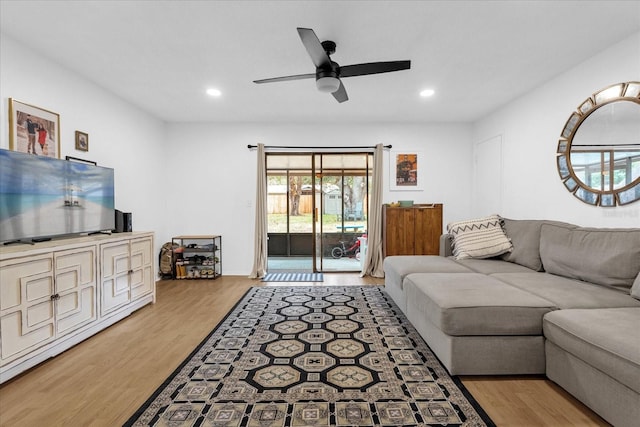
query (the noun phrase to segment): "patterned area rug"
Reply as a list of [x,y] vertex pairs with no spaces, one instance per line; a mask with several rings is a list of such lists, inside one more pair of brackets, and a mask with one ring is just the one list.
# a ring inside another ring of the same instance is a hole
[[297,287],[253,287],[209,336],[130,419],[125,426],[207,426],[230,427],[357,426],[495,426],[472,398],[458,379],[450,376],[390,298],[378,286],[350,287],[335,286]]
[[323,282],[323,273],[310,273],[288,272],[282,272],[280,273],[267,273],[265,277],[261,280],[267,282],[300,282],[304,281],[313,282]]

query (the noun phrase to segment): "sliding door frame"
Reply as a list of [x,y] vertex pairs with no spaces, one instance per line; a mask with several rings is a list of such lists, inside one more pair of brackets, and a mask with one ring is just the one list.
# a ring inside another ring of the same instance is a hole
[[[299,173],[306,169],[298,167],[269,168],[269,157],[274,156],[310,156],[310,168],[308,176],[310,177],[311,235],[311,268],[313,272],[322,272],[327,271],[322,261],[331,251],[327,252],[325,237],[326,232],[323,220],[325,192],[323,190],[323,178],[327,172],[332,175],[338,173],[340,177],[340,212],[338,216],[340,220],[340,233],[333,233],[344,239],[345,229],[345,177],[362,175],[364,185],[362,205],[364,224],[361,231],[365,233],[368,228],[368,211],[370,203],[370,192],[373,169],[372,152],[347,150],[349,151],[310,151],[304,152],[294,151],[266,153],[266,166],[265,170],[268,186],[270,176],[279,175],[285,176],[286,188],[286,254],[281,254],[288,257],[292,257],[291,232],[290,178],[294,170],[297,176],[305,176],[307,173]],[[355,167],[327,168],[325,173],[323,166],[324,156],[332,156],[365,156],[364,169]],[[361,172],[357,174],[348,174],[357,170]],[[328,270],[332,271],[357,271],[355,270]],[[267,256],[273,256],[270,250]],[[317,188],[319,177],[320,189]],[[268,246],[275,246],[274,242]],[[330,244],[339,244],[335,241]],[[268,235],[271,230],[267,230]]]

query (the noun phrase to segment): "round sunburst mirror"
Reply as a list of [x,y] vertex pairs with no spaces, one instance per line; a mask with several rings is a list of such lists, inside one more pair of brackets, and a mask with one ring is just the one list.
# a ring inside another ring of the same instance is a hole
[[571,114],[562,131],[557,148],[557,164],[559,175],[568,191],[580,200],[590,205],[608,207],[624,205],[640,200],[640,82],[633,81],[612,85],[595,93],[580,104],[577,110]]

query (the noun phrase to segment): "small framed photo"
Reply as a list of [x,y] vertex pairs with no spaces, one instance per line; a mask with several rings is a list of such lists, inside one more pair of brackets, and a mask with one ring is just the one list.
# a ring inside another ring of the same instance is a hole
[[89,147],[89,138],[88,134],[80,131],[75,131],[75,146],[76,150],[87,152]]
[[29,154],[42,155],[54,158],[60,158],[60,118],[59,114],[28,104],[9,98],[9,146],[11,150],[17,151]]
[[421,152],[413,151],[399,151],[395,152],[391,152],[390,163],[390,191],[422,191],[424,188],[425,174],[423,156]]

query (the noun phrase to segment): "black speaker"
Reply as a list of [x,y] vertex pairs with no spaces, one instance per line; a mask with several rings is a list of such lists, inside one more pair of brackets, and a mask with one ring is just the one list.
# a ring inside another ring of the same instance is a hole
[[114,232],[118,233],[123,232],[132,232],[132,214],[130,213],[123,212],[119,210],[115,210],[115,227]]
[[132,232],[132,213],[125,213],[127,212],[123,213],[124,225],[124,232]]

